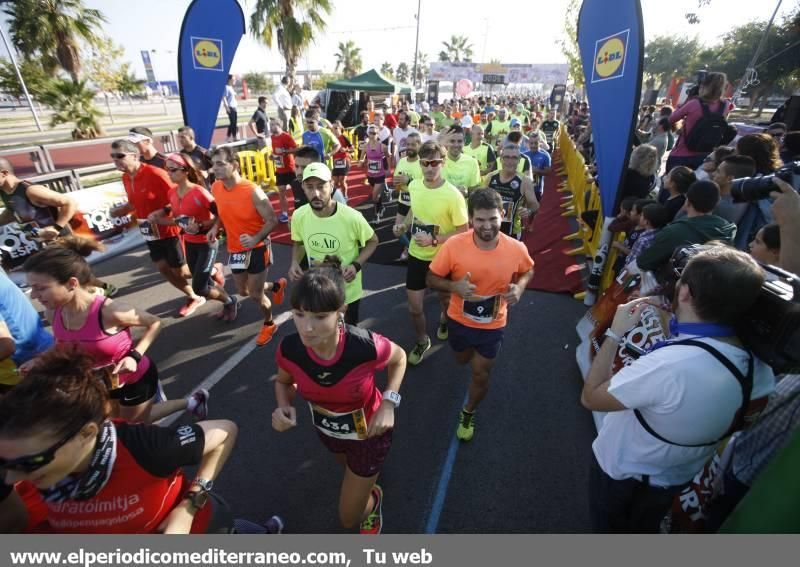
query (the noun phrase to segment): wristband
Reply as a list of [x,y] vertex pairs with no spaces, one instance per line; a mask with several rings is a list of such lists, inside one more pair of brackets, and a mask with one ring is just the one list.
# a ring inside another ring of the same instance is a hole
[[613,340],[617,343],[620,344],[623,342],[623,338],[615,332],[610,328],[605,331],[604,336],[609,338]]
[[133,358],[137,363],[137,364],[141,362],[143,355],[134,349],[131,349],[127,354],[126,356]]
[[54,223],[50,226],[57,229],[59,233],[63,232],[65,227],[57,223]]
[[354,261],[350,263],[356,270],[357,273],[361,271],[362,269],[362,265],[358,261]]

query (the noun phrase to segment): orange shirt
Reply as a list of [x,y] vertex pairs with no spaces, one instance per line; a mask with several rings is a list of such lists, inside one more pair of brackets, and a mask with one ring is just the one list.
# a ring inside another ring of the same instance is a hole
[[243,178],[239,183],[229,189],[225,187],[221,180],[215,181],[212,186],[212,194],[217,204],[217,209],[226,233],[227,247],[230,253],[247,251],[240,243],[240,236],[244,234],[255,235],[263,228],[265,221],[253,204],[253,192],[258,186]]
[[488,251],[478,248],[473,239],[474,230],[470,230],[449,238],[443,245],[429,267],[430,271],[435,275],[455,281],[464,277],[468,271],[471,275],[470,282],[477,286],[474,293],[476,297],[466,301],[454,292],[451,296],[448,311],[448,317],[468,327],[487,329],[497,329],[505,326],[507,319],[507,304],[501,295],[507,291],[510,283],[533,267],[533,262],[524,244],[500,232],[497,247]]
[[146,220],[151,213],[170,204],[168,194],[173,185],[169,179],[167,172],[157,167],[142,163],[133,178],[125,172],[122,176],[122,180],[129,202],[134,208],[134,214],[138,221],[144,235],[145,231],[142,225],[149,227],[148,240],[162,239],[180,236],[180,229],[176,226],[155,225],[151,227]]

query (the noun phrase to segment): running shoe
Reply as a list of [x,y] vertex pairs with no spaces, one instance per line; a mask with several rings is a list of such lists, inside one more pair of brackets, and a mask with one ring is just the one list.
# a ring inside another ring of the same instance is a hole
[[283,212],[279,214],[278,219],[279,223],[287,223],[289,219],[289,214]]
[[157,386],[155,398],[156,403],[162,403],[168,401],[167,396],[163,388],[163,386],[160,380],[157,381]]
[[199,421],[207,419],[208,413],[208,401],[210,397],[209,391],[205,389],[199,389],[189,397],[196,402],[194,409],[190,410],[190,413]]
[[196,311],[199,307],[203,305],[206,301],[205,297],[201,296],[196,296],[198,297],[188,299],[185,305],[181,307],[178,311],[178,317],[187,317]]
[[263,325],[261,330],[256,338],[256,342],[257,346],[262,346],[267,344],[273,337],[277,329],[277,325],[273,323],[268,325],[266,324]]
[[212,273],[211,277],[214,283],[220,288],[224,288],[225,284],[224,269],[223,264],[219,263],[214,263],[214,270]]
[[412,349],[408,354],[407,358],[409,365],[416,365],[420,363],[426,351],[431,348],[431,342],[430,337],[426,337],[423,342],[418,342]]
[[274,515],[268,519],[262,524],[266,530],[266,534],[282,534],[284,527],[284,522],[280,516]]
[[376,483],[372,489],[372,494],[375,499],[375,504],[371,513],[364,520],[361,524],[360,529],[360,534],[376,535],[380,534],[382,529],[382,507],[383,493],[382,488],[378,485]]
[[239,308],[239,302],[237,298],[231,295],[231,303],[225,304],[220,312],[220,317],[223,321],[230,322],[234,321],[237,317]]
[[448,339],[449,334],[447,322],[440,322],[437,329],[437,338],[443,341]]
[[459,418],[459,423],[456,434],[459,441],[467,442],[471,440],[474,434],[474,429],[475,417],[474,413],[468,413],[462,409]]
[[280,305],[283,303],[286,289],[288,283],[286,278],[280,278],[277,282],[279,285],[279,289],[277,292],[273,292],[272,297],[275,305]]
[[273,516],[261,524],[240,518],[235,518],[233,522],[233,533],[240,534],[260,535],[271,534],[278,534],[282,533],[284,526],[283,520],[278,516]]
[[107,282],[104,282],[102,287],[104,296],[108,298],[112,298],[117,294],[118,290],[117,286]]

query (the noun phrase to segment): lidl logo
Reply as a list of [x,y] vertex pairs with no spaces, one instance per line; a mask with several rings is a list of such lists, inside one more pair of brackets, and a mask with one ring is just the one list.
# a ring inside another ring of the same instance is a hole
[[591,82],[594,83],[622,77],[624,73],[625,63],[628,44],[629,30],[625,30],[614,35],[598,40],[595,48],[593,69]]
[[223,62],[222,41],[217,39],[191,37],[193,61],[195,69],[219,71],[224,71]]

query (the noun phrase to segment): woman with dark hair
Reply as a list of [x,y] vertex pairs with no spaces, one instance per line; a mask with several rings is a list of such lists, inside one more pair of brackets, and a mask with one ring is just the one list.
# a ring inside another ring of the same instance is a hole
[[728,78],[724,73],[710,72],[705,76],[699,87],[699,96],[688,100],[670,115],[669,120],[672,125],[683,119],[683,127],[679,137],[667,161],[666,172],[678,165],[684,165],[694,170],[700,166],[710,151],[695,151],[689,148],[688,140],[694,127],[701,121],[705,113],[704,106],[709,113],[716,113],[726,117],[731,108],[730,101],[721,99]]
[[204,300],[210,299],[223,303],[223,309],[217,313],[217,317],[226,321],[234,321],[238,312],[238,301],[225,292],[224,285],[223,265],[215,261],[218,254],[219,241],[208,242],[207,233],[216,221],[217,211],[214,198],[203,185],[201,175],[192,161],[177,152],[167,155],[165,168],[171,180],[176,185],[168,192],[169,206],[155,211],[149,215],[148,221],[154,224],[170,226],[177,225],[181,230],[184,243],[187,263],[192,276],[192,291]]
[[686,201],[686,194],[689,188],[697,179],[693,171],[685,166],[677,166],[668,173],[663,176],[664,189],[667,191],[667,199],[662,203],[667,210],[668,222],[672,221],[683,207]]
[[754,239],[749,245],[749,250],[752,257],[761,263],[780,266],[780,250],[781,246],[779,225],[775,223],[771,223],[762,227],[756,234]]
[[[283,339],[276,353],[278,372],[275,383],[277,406],[272,415],[272,427],[281,433],[297,425],[293,400],[297,392],[309,403],[320,440],[345,468],[339,499],[339,519],[343,528],[350,529],[360,525],[360,533],[379,534],[382,527],[382,490],[376,481],[391,445],[394,422],[394,410],[400,403],[399,389],[403,380],[406,363],[405,351],[378,333],[344,324],[345,284],[338,256],[327,256],[322,265],[306,271],[292,290],[291,305],[297,333]],[[375,382],[375,373],[388,366],[387,388],[382,394]]]
[[[159,318],[145,311],[95,293],[92,286],[94,276],[85,258],[93,251],[102,249],[102,245],[93,239],[72,236],[64,238],[29,258],[23,267],[30,285],[32,299],[38,300],[45,309],[45,315],[51,323],[57,347],[67,344],[77,345],[91,358],[95,371],[105,379],[113,404],[111,410],[113,415],[127,421],[142,421],[151,423],[170,414],[188,409],[201,419],[206,417],[208,392],[200,389],[187,399],[172,400],[154,405],[159,379],[156,366],[145,353],[160,332],[161,322]],[[134,344],[131,328],[142,328],[144,332],[139,341]],[[40,362],[34,359],[20,369],[30,373]]]
[[[238,429],[232,421],[218,420],[164,427],[112,420],[107,388],[94,371],[95,360],[76,347],[51,350],[43,355],[22,381],[0,400],[0,526],[4,532],[32,531],[40,533],[205,533],[230,530],[231,526],[216,525],[220,506],[210,495],[214,481],[232,452]],[[20,493],[35,488],[39,493],[38,503],[23,504]],[[197,466],[195,479],[190,482],[181,471],[183,466]]]
[[765,133],[755,133],[746,135],[740,138],[736,145],[737,153],[748,156],[753,158],[756,164],[756,174],[771,174],[782,166],[782,161],[780,157],[780,148],[775,138]]

